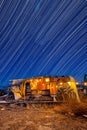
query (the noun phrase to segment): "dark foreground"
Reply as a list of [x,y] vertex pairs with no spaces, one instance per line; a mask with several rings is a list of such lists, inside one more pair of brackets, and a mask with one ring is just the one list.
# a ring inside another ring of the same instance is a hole
[[0,108],[0,130],[87,130],[87,118],[82,116],[78,116],[74,115],[70,109],[69,109],[68,105],[64,104],[61,104],[54,107],[50,107],[48,108],[47,106],[39,107],[34,107],[36,106],[29,107],[29,105],[26,109],[26,107],[21,107],[17,106],[17,107],[4,108]]

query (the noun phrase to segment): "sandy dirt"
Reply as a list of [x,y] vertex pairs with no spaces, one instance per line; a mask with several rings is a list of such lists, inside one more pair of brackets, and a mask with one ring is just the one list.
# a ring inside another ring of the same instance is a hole
[[87,119],[86,117],[78,116],[74,115],[70,109],[69,109],[68,105],[64,104],[60,104],[54,107],[46,107],[48,106],[36,107],[35,105],[31,107],[30,106],[26,107],[16,106],[18,107],[1,107],[0,110],[0,130],[87,130]]

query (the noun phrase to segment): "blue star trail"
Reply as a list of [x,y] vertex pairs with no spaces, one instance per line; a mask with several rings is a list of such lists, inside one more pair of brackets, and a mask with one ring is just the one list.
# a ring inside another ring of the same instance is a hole
[[24,78],[37,77],[35,76],[50,75],[55,76],[69,75],[74,76],[75,80],[82,81],[83,79],[84,74],[87,73],[87,0],[0,0],[0,84],[6,84],[8,83],[10,79]]

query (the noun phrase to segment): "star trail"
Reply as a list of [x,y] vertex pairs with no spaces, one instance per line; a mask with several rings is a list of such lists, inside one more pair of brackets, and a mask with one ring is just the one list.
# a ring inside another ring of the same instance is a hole
[[8,82],[11,79],[23,78],[27,78],[45,75],[50,75],[54,76],[54,75],[58,76],[67,75],[73,76],[76,80],[81,81],[83,80],[83,77],[86,72],[87,74],[87,0],[0,0],[0,84],[4,84]]

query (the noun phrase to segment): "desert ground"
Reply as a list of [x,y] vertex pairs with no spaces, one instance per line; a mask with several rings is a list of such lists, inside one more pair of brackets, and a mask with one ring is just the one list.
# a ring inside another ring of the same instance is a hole
[[64,103],[60,103],[62,104],[52,105],[41,105],[43,106],[35,105],[29,105],[26,107],[22,106],[12,105],[8,106],[8,107],[0,105],[0,130],[87,130],[87,119],[85,113],[81,113],[83,114],[79,113],[83,111],[71,108],[72,107],[75,108],[75,106],[72,106],[70,107],[68,104]]

